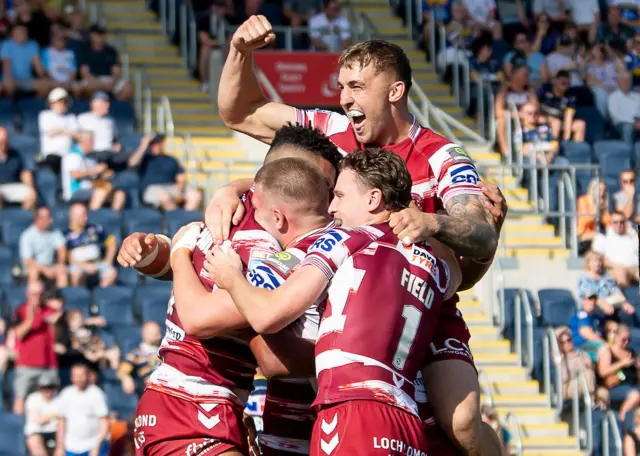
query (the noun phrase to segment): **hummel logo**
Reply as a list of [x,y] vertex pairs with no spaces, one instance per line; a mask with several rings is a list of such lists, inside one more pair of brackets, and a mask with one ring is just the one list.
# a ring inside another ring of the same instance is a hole
[[327,423],[327,421],[323,419],[322,421],[321,428],[324,433],[328,435],[332,433],[336,428],[338,422],[337,417],[337,412],[334,416],[334,417],[330,423]]
[[[220,422],[219,415],[215,415],[208,418],[203,412],[199,410],[198,413],[198,420],[209,430],[216,426]],[[205,403],[200,405],[205,411],[209,412],[215,408],[218,404]]]
[[328,455],[330,455],[335,449],[339,443],[339,435],[337,432],[332,439],[328,442],[324,442],[326,441],[322,439],[320,441],[321,445],[321,449]]

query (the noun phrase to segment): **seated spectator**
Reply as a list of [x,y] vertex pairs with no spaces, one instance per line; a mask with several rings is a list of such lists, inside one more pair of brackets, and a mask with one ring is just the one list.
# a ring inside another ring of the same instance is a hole
[[[430,42],[431,38],[430,23],[433,18],[437,38],[437,31],[442,25],[450,22],[451,18],[451,8],[454,2],[450,2],[449,0],[423,0],[422,3],[421,14],[422,18],[421,31],[423,48],[429,55],[431,51]],[[435,59],[435,56],[428,55],[429,60]],[[287,14],[286,5],[285,3],[285,15]]]
[[8,132],[4,127],[0,127],[0,208],[2,208],[3,203],[20,204],[23,209],[33,209],[37,201],[37,192],[34,186],[34,181],[32,172],[25,167],[22,159],[19,153],[8,145]]
[[64,14],[62,22],[66,26],[63,30],[64,35],[69,41],[70,45],[74,51],[80,50],[80,45],[89,40],[89,32],[86,25],[86,19],[83,12],[73,4],[67,4],[64,9]]
[[618,72],[625,71],[622,63],[619,59],[615,60],[620,63],[617,67],[615,62],[611,59],[607,50],[603,44],[595,44],[591,49],[589,59],[585,67],[585,79],[587,84],[590,88],[594,95],[596,107],[604,118],[608,119],[608,98],[610,93],[614,92],[617,88],[617,84]]
[[598,375],[602,380],[605,387],[609,390],[611,401],[620,404],[620,419],[624,421],[625,414],[640,405],[640,387],[638,383],[638,369],[640,365],[640,361],[633,349],[629,348],[631,334],[628,326],[620,324],[612,345],[604,345],[598,356]]
[[548,69],[546,65],[544,56],[539,51],[543,35],[544,29],[539,27],[534,41],[532,44],[526,33],[520,32],[515,35],[512,45],[514,50],[507,53],[504,59],[504,68],[506,76],[510,76],[515,63],[521,68],[524,62],[529,69],[529,79],[533,87],[539,87],[543,82],[547,82],[549,79]]
[[540,120],[536,104],[531,102],[521,105],[519,113],[522,130],[522,139],[523,155],[525,158],[525,164],[548,163],[552,163],[559,152],[559,144],[557,140],[553,135],[548,122]]
[[615,210],[624,214],[627,219],[638,223],[640,212],[640,201],[636,201],[636,173],[634,169],[629,169],[622,172],[620,176],[620,182],[621,190],[615,193],[613,197],[615,204]]
[[597,34],[597,41],[599,42],[608,44],[614,41],[619,41],[626,42],[634,37],[635,29],[626,25],[621,20],[621,11],[619,6],[613,5],[609,5],[607,13],[607,21],[599,26]]
[[502,448],[501,455],[495,455],[498,456],[509,456],[511,453],[510,449],[511,433],[503,426],[498,417],[497,411],[493,407],[486,405],[481,405],[481,413],[482,421],[490,425],[497,435],[500,441]]
[[[93,336],[94,329],[106,327],[106,320],[101,316],[93,316],[85,318],[80,310],[76,309],[69,309],[64,314],[64,318],[61,318],[55,328],[55,347],[60,368],[70,368],[77,363],[90,364],[81,348],[86,348],[91,346],[91,344],[82,344],[85,335]],[[99,369],[98,363],[92,365],[92,369]]]
[[621,309],[628,314],[633,314],[635,310],[618,287],[612,277],[605,273],[604,264],[604,260],[601,254],[591,251],[585,257],[586,271],[580,277],[578,283],[578,292],[580,300],[592,300],[606,315],[613,315],[617,309]]
[[59,87],[54,89],[49,93],[48,98],[49,109],[41,111],[38,116],[38,121],[40,136],[40,151],[44,159],[43,164],[51,169],[54,173],[58,174],[61,169],[61,159],[68,154],[77,135],[78,127],[76,116],[68,111],[71,101],[68,92],[63,88]]
[[441,71],[453,64],[457,61],[464,64],[468,59],[466,49],[470,47],[474,34],[474,29],[462,0],[454,0],[451,5],[451,20],[446,27],[446,39],[445,48],[437,54],[437,65]]
[[[0,317],[0,388],[5,384],[5,373],[6,373],[10,363],[15,359],[15,333],[8,329],[8,325],[7,321]],[[3,402],[2,395],[0,395],[0,409],[5,408]]]
[[152,373],[158,365],[160,360],[158,356],[158,352],[162,337],[161,331],[159,326],[156,322],[148,321],[142,325],[142,342],[132,352],[128,353],[125,360],[120,363],[117,375],[122,384],[123,391],[128,394],[133,394],[136,390],[136,380],[140,380],[145,385]]
[[73,360],[77,363],[87,364],[93,372],[98,373],[101,369],[106,368],[116,369],[118,367],[120,358],[120,351],[116,346],[108,348],[97,329],[106,326],[106,322],[103,317],[90,317],[85,319],[81,311],[76,309],[72,309],[66,313],[66,320],[69,338],[69,349],[67,352],[67,361]]
[[57,31],[52,34],[51,41],[51,45],[43,50],[41,59],[44,69],[57,87],[61,87],[72,93],[78,98],[81,94],[80,88],[76,81],[77,72],[78,68],[75,53],[66,47],[65,38],[62,31]]
[[28,282],[34,282],[43,279],[54,282],[59,289],[67,286],[66,250],[64,237],[60,231],[51,229],[53,221],[49,208],[41,207],[36,210],[33,224],[21,234],[19,244],[20,257],[28,275]]
[[41,0],[37,1],[20,1],[16,2],[16,16],[15,21],[20,22],[25,24],[28,32],[29,39],[33,40],[42,48],[49,46],[50,35],[52,27],[52,22],[49,16],[51,13],[56,14],[52,9]]
[[165,154],[164,146],[165,136],[157,133],[154,137],[144,137],[138,149],[129,159],[129,167],[134,168],[139,168],[143,203],[158,207],[166,211],[175,210],[182,202],[185,210],[199,210],[202,203],[202,193],[197,189],[185,189],[186,181],[184,170],[178,161],[174,158]]
[[624,141],[631,143],[635,140],[637,131],[640,130],[640,94],[632,91],[632,78],[629,73],[625,72],[618,75],[618,89],[609,95],[608,102],[608,110],[611,121],[621,136]]
[[593,241],[598,233],[611,225],[611,215],[609,211],[609,195],[605,182],[598,179],[593,179],[589,184],[587,193],[579,197],[577,201],[577,213],[585,215],[579,215],[577,221],[577,231],[579,240],[581,244],[580,251],[583,253],[590,249]]
[[56,449],[57,415],[57,411],[55,401],[58,384],[58,379],[54,377],[43,376],[38,379],[37,385],[39,390],[33,392],[26,398],[25,405],[25,427],[24,431],[26,439],[26,443],[29,454],[36,456],[51,454]]
[[606,270],[615,280],[620,287],[627,287],[638,282],[638,239],[637,234],[623,213],[615,211],[612,214],[611,226],[606,230],[606,234],[597,234],[593,243],[593,250],[604,256]]
[[126,421],[119,421],[111,425],[111,431],[110,435],[111,443],[110,456],[135,456],[136,449],[135,448],[135,416]]
[[570,14],[570,18],[573,23],[577,25],[580,34],[587,37],[588,42],[594,42],[596,38],[597,32],[600,22],[600,8],[597,0],[563,0],[566,9]]
[[463,0],[463,3],[467,11],[468,16],[471,20],[476,28],[480,30],[486,30],[490,31],[495,39],[500,39],[502,36],[502,25],[496,18],[497,9],[495,0]]
[[53,337],[53,325],[61,316],[60,312],[45,306],[43,301],[44,287],[42,282],[37,281],[30,283],[27,287],[25,303],[16,309],[14,317],[13,328],[16,340],[16,364],[14,376],[14,387],[15,397],[13,407],[14,414],[24,414],[25,399],[37,383],[42,376],[57,377],[57,367]]
[[557,73],[552,83],[545,84],[539,89],[538,96],[540,103],[541,112],[546,116],[551,127],[553,136],[557,139],[561,137],[566,141],[572,140],[576,142],[583,142],[585,138],[586,128],[586,124],[584,120],[580,119],[575,119],[576,105],[574,97],[568,94],[569,84],[569,74],[564,70]]
[[210,15],[207,14],[197,21],[198,39],[198,78],[201,84],[201,90],[204,92],[209,92],[210,70],[211,65],[210,63],[212,51],[217,48],[219,48],[219,44],[216,38],[210,33]]
[[51,87],[39,57],[39,47],[36,42],[28,39],[27,29],[24,23],[18,22],[12,27],[11,38],[3,43],[0,53],[3,69],[3,88],[10,97],[17,92],[30,93],[34,92],[40,97],[45,97],[49,91]]
[[617,52],[612,49],[611,52],[617,59],[618,54],[623,54],[622,58],[617,60],[622,60],[623,64],[626,69],[632,76],[634,89],[640,86],[640,33],[636,32],[636,34],[629,44],[629,48],[625,48],[620,50],[625,52]]
[[616,333],[620,323],[612,319],[610,319],[605,321],[604,330],[606,340],[609,345],[613,344],[615,337]]
[[351,29],[348,19],[345,15],[341,14],[341,6],[339,0],[324,0],[324,4],[323,11],[310,18],[309,23],[309,29],[312,45],[312,49],[318,51],[339,52],[349,46],[352,40]]
[[[321,11],[323,6],[323,1],[319,0],[285,0],[283,3],[283,15],[287,23],[292,27],[304,27],[308,26],[308,20]],[[308,49],[310,44],[307,36],[300,31],[293,30],[293,49],[296,50]]]
[[634,0],[608,0],[608,5],[618,6],[620,10],[621,17],[620,22],[625,25],[629,27],[634,28],[638,25],[638,21],[640,18],[640,5]]
[[474,39],[471,47],[472,55],[469,60],[470,72],[470,78],[473,83],[478,84],[484,81],[490,82],[495,94],[503,77],[499,62],[492,57],[492,41],[482,36]]
[[624,432],[623,449],[624,447],[624,456],[637,456],[640,452],[640,408],[636,408],[633,412],[633,427],[630,429],[626,429],[626,432]]
[[109,95],[101,91],[94,93],[92,98],[89,112],[82,113],[78,117],[78,124],[80,129],[92,132],[94,140],[93,150],[97,153],[96,159],[100,161],[104,161],[108,163],[112,158],[113,152],[121,152],[121,147],[117,140],[117,134],[115,120],[109,115],[110,103]]
[[576,53],[577,48],[574,41],[570,37],[563,35],[558,40],[555,50],[546,57],[545,62],[549,71],[549,75],[552,80],[556,79],[559,72],[563,72],[568,79],[569,84],[566,88],[584,85],[580,73],[580,69]]
[[116,250],[116,241],[114,236],[107,234],[102,226],[87,223],[88,217],[86,205],[77,201],[71,205],[69,211],[69,228],[65,234],[69,263],[69,272],[72,286],[84,286],[87,276],[98,276],[100,287],[107,287],[113,285],[117,278],[117,271],[113,266]]
[[596,299],[581,299],[581,306],[582,310],[578,310],[571,318],[569,322],[569,326],[573,339],[575,348],[580,349],[588,353],[594,363],[597,359],[597,354],[601,346],[606,343],[602,335],[602,320],[594,313],[596,309]]
[[86,365],[79,364],[72,367],[71,372],[71,385],[62,390],[57,400],[59,414],[58,433],[58,447],[55,454],[103,456],[107,456],[109,451],[109,443],[108,438],[109,432],[108,409],[105,395],[99,387],[89,382],[89,371]]
[[123,209],[126,199],[126,193],[122,190],[114,190],[113,186],[109,181],[113,178],[114,172],[108,168],[106,163],[99,163],[86,155],[93,151],[93,134],[89,131],[81,131],[77,134],[78,144],[72,148],[71,152],[63,158],[61,175],[63,191],[63,197],[65,201],[84,202],[89,204],[89,209],[94,210],[101,208],[108,199],[112,198],[111,208],[119,211]]
[[537,19],[543,16],[548,16],[550,22],[554,23],[554,26],[561,27],[563,26],[567,19],[566,12],[563,0],[534,0],[532,9]]
[[105,91],[111,94],[119,100],[130,100],[134,91],[129,81],[123,79],[117,51],[106,42],[106,30],[102,27],[98,25],[93,25],[90,29],[90,36],[89,43],[81,53],[79,59],[82,90],[83,95],[87,97],[91,96],[95,91]]
[[[572,335],[568,327],[564,326],[555,329],[556,336],[561,353],[562,359],[560,364],[562,373],[562,396],[564,400],[569,400],[574,396],[575,380],[580,372],[584,373],[591,397],[595,392],[595,384],[596,384],[594,363],[589,355],[585,351],[578,350],[574,347]],[[581,383],[579,389],[583,389]]]

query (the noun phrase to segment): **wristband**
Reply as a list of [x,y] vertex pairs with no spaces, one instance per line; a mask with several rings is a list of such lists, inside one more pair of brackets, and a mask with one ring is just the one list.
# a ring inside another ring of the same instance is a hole
[[176,244],[172,246],[171,250],[171,254],[181,248],[186,248],[192,253],[197,243],[197,241],[202,229],[200,225],[194,225],[188,229],[182,237]]

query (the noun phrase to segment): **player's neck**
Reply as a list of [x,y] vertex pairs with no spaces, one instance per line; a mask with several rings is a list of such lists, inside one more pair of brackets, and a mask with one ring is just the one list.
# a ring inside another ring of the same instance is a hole
[[379,147],[387,146],[399,143],[408,138],[414,122],[414,116],[407,110],[402,111],[396,110],[392,113],[393,121],[378,139],[375,145]]
[[320,215],[315,216],[310,216],[300,219],[299,222],[294,225],[290,225],[290,229],[285,233],[284,232],[280,240],[281,247],[285,250],[293,245],[301,238],[313,231],[323,228],[329,224],[330,220],[329,216]]
[[368,225],[372,225],[379,224],[385,222],[387,222],[390,218],[391,212],[387,210],[386,210],[381,211],[376,213],[372,213],[370,217],[366,223],[364,224]]

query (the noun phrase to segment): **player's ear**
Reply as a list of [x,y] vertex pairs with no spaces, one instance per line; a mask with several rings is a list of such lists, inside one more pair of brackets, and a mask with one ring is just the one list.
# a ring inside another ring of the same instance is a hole
[[401,100],[405,94],[406,88],[405,83],[401,81],[397,81],[390,85],[389,94],[389,100],[391,103],[395,103]]
[[282,230],[286,223],[286,218],[284,214],[281,210],[277,208],[273,208],[272,211],[273,220],[276,227],[279,231]]
[[369,207],[369,212],[373,212],[384,209],[383,199],[381,190],[375,188],[370,190],[369,191],[369,199],[368,203]]

